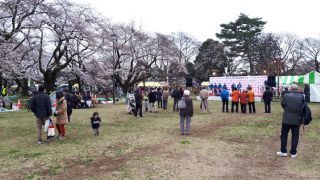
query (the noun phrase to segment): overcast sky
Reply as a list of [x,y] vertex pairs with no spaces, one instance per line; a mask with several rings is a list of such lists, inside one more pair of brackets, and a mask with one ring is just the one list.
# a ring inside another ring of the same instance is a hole
[[159,32],[167,34],[171,32],[185,32],[193,36],[199,40],[203,41],[209,38],[215,38],[215,33],[220,32],[220,24],[233,21],[239,16],[241,12],[247,14],[251,17],[261,17],[267,22],[265,32],[285,33],[290,32],[295,34],[302,38],[307,37],[320,37],[320,0],[70,0],[81,4],[88,4],[113,22],[129,22],[134,21],[146,31],[153,32]]

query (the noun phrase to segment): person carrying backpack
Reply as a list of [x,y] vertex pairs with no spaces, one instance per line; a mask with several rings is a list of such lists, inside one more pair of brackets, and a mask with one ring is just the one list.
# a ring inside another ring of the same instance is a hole
[[[193,116],[193,104],[192,99],[188,96],[190,96],[190,91],[185,89],[183,97],[181,101],[184,101],[185,105],[185,108],[180,107],[180,125],[181,135],[190,135],[190,129],[191,119]],[[185,125],[186,123],[186,127],[185,129]]]
[[220,94],[220,96],[222,100],[222,112],[225,112],[225,108],[227,113],[230,111],[228,111],[229,97],[230,95],[226,87],[225,87]]
[[287,146],[288,134],[291,129],[292,135],[292,141],[290,153],[291,157],[293,158],[297,157],[297,150],[299,138],[299,133],[301,122],[302,124],[303,116],[301,110],[304,104],[304,96],[299,93],[299,89],[297,85],[295,84],[290,87],[290,93],[286,94],[283,98],[281,102],[281,106],[283,107],[284,111],[282,120],[281,137],[281,148],[279,152],[277,152],[277,155],[283,157],[287,157],[288,155],[287,150]]

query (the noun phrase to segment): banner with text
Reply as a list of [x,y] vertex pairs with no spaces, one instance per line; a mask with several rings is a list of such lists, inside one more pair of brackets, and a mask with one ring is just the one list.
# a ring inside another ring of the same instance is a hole
[[223,86],[225,83],[228,88],[229,91],[231,91],[231,87],[233,83],[237,85],[239,84],[239,81],[241,83],[242,87],[242,89],[246,88],[249,86],[251,86],[252,87],[254,91],[256,96],[262,96],[264,91],[265,85],[265,81],[267,81],[268,77],[269,76],[227,76],[225,77],[210,77],[210,85],[219,85],[219,83]]

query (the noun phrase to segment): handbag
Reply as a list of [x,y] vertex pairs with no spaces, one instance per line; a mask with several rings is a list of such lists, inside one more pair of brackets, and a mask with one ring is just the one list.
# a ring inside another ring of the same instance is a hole
[[47,139],[53,138],[55,135],[55,127],[52,122],[52,120],[50,120],[50,125],[48,126]]
[[186,103],[184,98],[182,98],[182,99],[178,101],[178,108],[181,109],[186,109]]

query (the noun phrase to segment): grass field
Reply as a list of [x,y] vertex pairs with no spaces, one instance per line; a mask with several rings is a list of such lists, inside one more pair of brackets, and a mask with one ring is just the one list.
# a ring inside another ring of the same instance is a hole
[[[311,104],[314,120],[312,126],[301,131],[300,142],[298,151],[299,155],[297,159],[285,158],[279,158],[275,154],[279,149],[279,133],[281,122],[282,109],[278,103],[273,103],[273,115],[264,115],[262,104],[258,103],[257,107],[258,111],[257,115],[227,114],[220,113],[220,102],[210,102],[211,113],[199,113],[199,102],[195,101],[195,115],[192,120],[192,129],[191,136],[180,136],[178,115],[170,111],[166,112],[161,110],[157,113],[144,114],[144,118],[136,118],[126,113],[124,105],[102,105],[94,109],[82,110],[74,110],[72,121],[67,127],[67,139],[63,141],[57,141],[40,145],[36,145],[36,137],[35,120],[32,114],[25,111],[12,113],[0,113],[0,179],[320,179],[320,104]],[[93,137],[89,122],[89,118],[94,111],[99,112],[103,122],[100,137]]]

